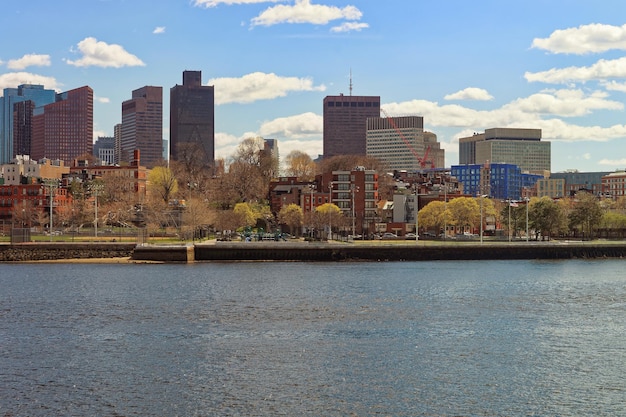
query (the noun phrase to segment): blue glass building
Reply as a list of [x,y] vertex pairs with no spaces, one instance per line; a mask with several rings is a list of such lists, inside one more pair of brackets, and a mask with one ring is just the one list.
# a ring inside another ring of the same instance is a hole
[[457,165],[451,166],[451,175],[457,178],[459,182],[463,184],[464,194],[475,196],[480,195],[486,195],[493,199],[508,200],[520,200],[522,197],[522,189],[526,187],[531,188],[543,176],[523,173],[517,165],[509,164],[492,163],[484,166],[480,164]]
[[10,163],[14,157],[13,142],[14,129],[13,122],[14,118],[15,104],[30,100],[34,103],[34,107],[37,108],[55,102],[56,98],[56,94],[54,90],[44,89],[43,85],[24,84],[14,88],[4,88],[3,95],[0,99],[0,164]]

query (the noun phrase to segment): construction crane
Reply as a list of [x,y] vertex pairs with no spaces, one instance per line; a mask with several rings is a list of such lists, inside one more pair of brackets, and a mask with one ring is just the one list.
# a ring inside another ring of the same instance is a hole
[[393,118],[389,116],[385,110],[381,108],[381,110],[389,122],[392,127],[401,138],[407,147],[415,157],[418,161],[421,169],[424,170],[427,164],[430,164],[430,168],[435,168],[435,164],[427,159],[430,151],[430,146],[427,146],[424,156],[422,158],[419,154],[413,147],[411,144],[394,122]]

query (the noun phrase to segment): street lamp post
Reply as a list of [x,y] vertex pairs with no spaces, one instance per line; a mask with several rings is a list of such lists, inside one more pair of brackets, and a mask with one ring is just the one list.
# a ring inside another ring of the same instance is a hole
[[529,240],[529,198],[527,197],[525,198],[526,204],[526,242],[530,241]]
[[329,216],[329,239],[332,239],[332,209],[331,211],[332,197],[333,183],[332,180],[329,184],[329,204],[328,208]]
[[53,226],[53,211],[54,195],[54,191],[58,186],[58,179],[44,179],[44,185],[49,188],[49,198],[50,202],[49,207],[49,238],[52,242]]
[[92,184],[92,189],[94,193],[94,199],[95,197],[94,205],[95,203],[94,210],[95,214],[94,223],[94,234],[97,239],[98,233],[98,192],[103,189],[103,188],[102,184]]
[[353,184],[351,185],[352,197],[352,237],[354,240],[355,234],[355,218],[356,214],[355,207],[355,193],[359,191],[359,187]]
[[419,189],[416,182],[415,193],[415,224],[416,228],[415,237],[416,242],[420,241],[419,240],[419,222],[418,218],[419,210]]
[[483,199],[488,196],[486,195],[480,195],[480,240],[481,246],[483,243]]

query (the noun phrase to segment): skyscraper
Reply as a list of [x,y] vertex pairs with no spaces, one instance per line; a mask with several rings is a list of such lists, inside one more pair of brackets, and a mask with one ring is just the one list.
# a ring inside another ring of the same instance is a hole
[[441,149],[437,137],[434,133],[423,131],[423,117],[417,116],[403,116],[401,117],[376,117],[367,119],[366,148],[367,155],[375,158],[384,163],[392,170],[402,170],[413,171],[432,168],[443,168],[445,164],[445,151]]
[[323,148],[324,158],[340,155],[366,155],[366,121],[368,117],[380,117],[380,96],[348,96],[341,95],[337,96],[328,96],[323,99]]
[[31,146],[31,158],[35,160],[46,158],[53,160],[59,159],[70,165],[75,158],[86,155],[91,155],[93,148],[93,91],[88,85],[62,93],[57,94],[55,102],[36,108],[33,118],[33,130]]
[[121,163],[132,163],[134,150],[140,150],[142,162],[146,167],[152,167],[162,159],[162,143],[163,139],[162,126],[162,87],[146,86],[132,91],[132,98],[122,103],[121,150]]
[[494,163],[513,164],[518,166],[523,171],[537,172],[546,171],[550,172],[551,164],[551,142],[541,141],[542,133],[541,129],[511,128],[487,128],[484,133],[474,135],[470,137],[459,139],[459,164],[477,164]]
[[214,108],[214,86],[201,86],[201,71],[183,71],[183,85],[177,85],[171,88],[170,93],[170,152],[172,160],[197,159],[202,165],[213,167],[215,155]]
[[[32,112],[35,108],[40,107],[55,101],[55,91],[46,89],[41,85],[23,84],[15,88],[4,88],[3,95],[0,99],[0,164],[10,163],[15,154],[23,154],[24,150],[30,152],[30,144],[32,131],[22,130],[32,124]],[[22,125],[18,130],[18,135],[20,142],[20,149],[14,149],[14,128],[15,112],[19,112],[19,120]],[[15,107],[18,104],[27,101],[31,103]]]

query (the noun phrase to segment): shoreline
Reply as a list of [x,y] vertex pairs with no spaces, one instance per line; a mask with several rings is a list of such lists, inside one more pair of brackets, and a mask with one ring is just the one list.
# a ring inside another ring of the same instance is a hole
[[29,262],[46,263],[79,263],[106,264],[230,262],[244,261],[343,262],[369,261],[373,262],[386,261],[478,260],[547,259],[579,259],[626,258],[626,242],[571,242],[552,241],[548,242],[484,242],[458,242],[446,244],[430,241],[415,242],[363,242],[353,243],[331,242],[206,242],[195,244],[169,246],[101,243],[79,244],[49,243],[0,245],[0,262],[11,263]]

